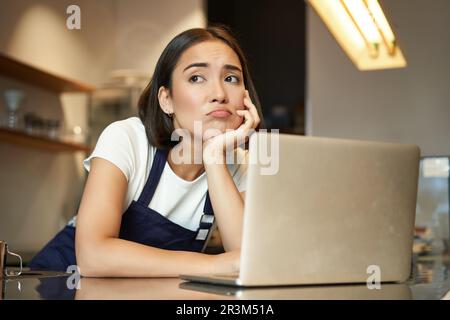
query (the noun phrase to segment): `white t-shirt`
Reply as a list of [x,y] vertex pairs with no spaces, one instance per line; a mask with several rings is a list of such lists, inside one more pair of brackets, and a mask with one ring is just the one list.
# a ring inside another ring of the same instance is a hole
[[[138,200],[146,182],[151,168],[156,148],[148,143],[144,125],[138,117],[132,117],[127,119],[114,122],[107,126],[101,134],[93,152],[83,163],[86,170],[90,171],[90,162],[92,158],[99,157],[108,160],[122,171],[128,182],[128,186],[123,208],[124,213],[133,200]],[[202,215],[208,186],[205,171],[193,181],[186,181],[175,174],[168,163],[166,162],[163,172],[149,207],[178,225],[193,231],[197,230]],[[235,151],[238,160],[236,164],[227,164],[228,169],[239,192],[246,191],[246,176],[248,151],[238,147]]]

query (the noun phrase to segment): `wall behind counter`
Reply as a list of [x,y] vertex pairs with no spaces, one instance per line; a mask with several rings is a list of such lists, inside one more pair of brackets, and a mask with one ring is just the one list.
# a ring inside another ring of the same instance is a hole
[[307,135],[374,140],[416,144],[421,147],[423,155],[450,154],[450,60],[448,56],[450,45],[448,34],[450,27],[450,0],[384,0],[380,3],[384,6],[398,36],[399,42],[408,64],[407,68],[364,72],[358,71],[338,45],[316,13],[308,5],[307,20]]

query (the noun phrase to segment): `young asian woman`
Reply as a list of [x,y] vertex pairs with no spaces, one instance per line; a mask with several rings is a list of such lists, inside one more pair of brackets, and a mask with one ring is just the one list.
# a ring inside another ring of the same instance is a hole
[[[246,150],[238,142],[247,140],[252,131],[260,128],[261,109],[245,57],[235,38],[226,27],[210,27],[185,30],[171,40],[160,56],[151,79],[139,100],[139,116],[111,123],[101,134],[93,152],[83,163],[89,173],[77,216],[40,251],[29,264],[30,269],[61,270],[65,272],[68,266],[77,265],[82,276],[89,277],[175,277],[182,273],[218,273],[238,271],[245,196]],[[217,226],[224,253],[213,255],[201,252],[213,225]],[[229,164],[227,154],[230,150],[237,163]],[[188,132],[180,139],[174,141],[175,132]]]

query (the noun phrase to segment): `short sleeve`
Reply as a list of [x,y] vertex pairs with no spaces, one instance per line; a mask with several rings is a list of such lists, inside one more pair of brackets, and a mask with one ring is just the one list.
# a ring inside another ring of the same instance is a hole
[[91,160],[96,157],[102,158],[112,163],[122,171],[128,182],[133,175],[135,170],[135,161],[136,157],[133,146],[132,131],[127,128],[124,121],[116,121],[107,126],[102,132],[93,151],[90,156],[83,161],[83,165],[87,171],[90,171]]

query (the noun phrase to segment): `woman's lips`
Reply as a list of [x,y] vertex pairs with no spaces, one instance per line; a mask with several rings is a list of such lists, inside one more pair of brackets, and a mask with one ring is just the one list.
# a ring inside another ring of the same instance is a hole
[[230,116],[231,114],[231,112],[227,110],[221,109],[217,109],[219,110],[215,110],[209,113],[207,114],[215,118],[226,118]]

